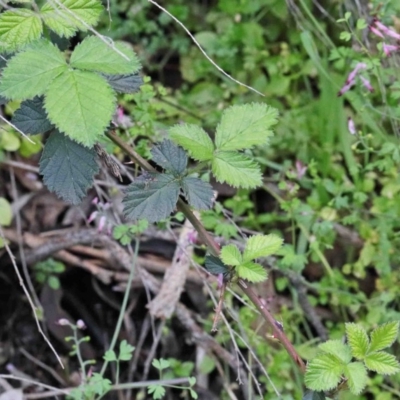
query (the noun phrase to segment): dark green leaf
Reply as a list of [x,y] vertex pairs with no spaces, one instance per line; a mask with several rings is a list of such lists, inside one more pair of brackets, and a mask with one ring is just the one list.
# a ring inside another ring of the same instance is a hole
[[114,90],[120,93],[134,93],[138,91],[143,82],[142,78],[137,74],[117,75],[102,74],[107,81]]
[[38,97],[38,96],[33,99],[24,101],[21,103],[20,108],[16,110],[13,117],[11,122],[19,129],[26,134],[38,134],[50,130],[53,126],[48,119],[44,106],[43,97]]
[[185,197],[191,206],[199,210],[205,210],[210,209],[213,203],[214,195],[212,186],[208,183],[194,177],[185,177],[182,181],[182,187]]
[[303,400],[325,400],[326,398],[324,392],[311,391],[307,391],[304,395],[302,399]]
[[173,175],[166,174],[157,174],[149,181],[143,180],[139,180],[129,185],[125,193],[125,197],[123,201],[125,215],[129,220],[146,219],[150,222],[154,222],[159,221],[169,216],[174,209],[179,195],[180,187],[178,182]]
[[216,275],[223,274],[226,278],[230,273],[231,271],[229,267],[224,264],[223,263],[218,257],[211,255],[207,255],[205,259],[205,267],[208,272],[214,275]]
[[165,140],[160,144],[153,147],[151,151],[152,155],[152,160],[160,166],[169,172],[170,172],[176,176],[182,175],[185,171],[187,164],[187,156],[184,150],[180,147],[176,145],[170,140]]
[[46,142],[40,162],[40,173],[43,177],[44,182],[50,191],[54,192],[60,197],[66,201],[73,204],[78,204],[86,194],[87,189],[92,185],[94,175],[98,172],[99,168],[96,162],[96,153],[94,149],[89,149],[73,141],[63,134],[55,130]]

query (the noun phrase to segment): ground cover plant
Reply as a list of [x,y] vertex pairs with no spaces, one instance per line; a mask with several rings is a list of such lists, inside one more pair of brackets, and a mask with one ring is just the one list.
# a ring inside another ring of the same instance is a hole
[[[399,397],[398,329],[398,246],[399,204],[398,97],[399,5],[395,2],[263,2],[221,1],[190,5],[178,0],[162,5],[152,1],[102,3],[95,0],[0,3],[0,91],[1,117],[0,258],[7,268],[1,275],[2,294],[1,341],[8,344],[1,360],[2,378],[31,384],[32,398],[65,395],[75,399],[110,398],[214,398],[393,399]],[[22,399],[22,390],[2,382],[5,393]]]

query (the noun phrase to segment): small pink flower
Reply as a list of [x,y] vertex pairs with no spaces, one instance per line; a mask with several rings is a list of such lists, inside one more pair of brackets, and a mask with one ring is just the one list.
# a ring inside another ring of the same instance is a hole
[[373,24],[374,24],[376,28],[382,32],[385,36],[391,37],[397,40],[400,40],[400,34],[395,31],[392,29],[386,26],[379,21],[378,20],[374,20]]
[[107,220],[106,216],[104,215],[102,215],[99,220],[98,227],[98,231],[99,233],[102,232],[106,224]]
[[360,76],[360,78],[364,87],[371,92],[375,91],[374,90],[374,89],[371,84],[369,80],[362,76]]
[[348,129],[351,135],[354,135],[356,132],[356,130],[354,122],[352,119],[352,118],[349,117],[348,120]]
[[346,79],[346,84],[350,84],[354,80],[357,75],[359,71],[367,68],[367,65],[364,63],[357,63],[357,64],[353,70],[352,70],[348,76],[347,81]]
[[95,220],[98,214],[98,211],[93,211],[90,215],[87,221],[89,223],[90,223]]
[[307,166],[304,165],[301,161],[297,160],[295,164],[296,168],[297,176],[298,179],[301,179],[305,174],[307,170]]
[[353,80],[348,83],[347,83],[342,87],[338,93],[338,97],[342,96],[343,94],[350,90],[353,85],[354,87],[355,81],[356,80]]
[[97,196],[94,198],[93,199],[91,203],[94,205],[97,205],[99,201],[98,197]]
[[78,329],[82,329],[80,330],[86,329],[86,326],[84,322],[82,321],[84,320],[79,319],[76,324]]
[[383,34],[383,33],[373,26],[369,26],[369,30],[377,36],[382,38],[383,40],[385,37]]
[[399,46],[383,43],[382,48],[383,51],[388,58],[393,52],[394,52],[399,50]]
[[70,325],[70,323],[66,318],[63,318],[59,319],[56,323],[61,326],[65,326]]

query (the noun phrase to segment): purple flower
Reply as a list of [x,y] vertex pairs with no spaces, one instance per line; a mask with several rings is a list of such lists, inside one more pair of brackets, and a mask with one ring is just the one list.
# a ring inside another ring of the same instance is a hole
[[377,36],[380,37],[384,39],[385,37],[382,32],[378,30],[378,29],[371,25],[370,27],[369,25],[369,30]]
[[360,75],[360,78],[364,87],[371,92],[375,91],[374,90],[374,89],[371,84],[369,80],[364,77]]
[[348,129],[351,135],[354,135],[356,132],[356,130],[354,122],[350,116],[348,119]]
[[350,90],[351,87],[354,86],[355,82],[355,80],[353,80],[348,83],[347,83],[342,87],[338,93],[338,97],[342,96],[345,93]]
[[388,58],[393,52],[399,50],[399,46],[389,44],[385,43],[383,43],[382,48],[383,51]]
[[350,73],[348,76],[347,81],[346,79],[346,84],[350,84],[356,77],[359,71],[367,68],[367,65],[364,63],[357,63],[355,67]]
[[381,23],[379,20],[375,19],[373,23],[374,26],[386,36],[389,37],[391,37],[397,40],[400,40],[400,34],[388,27]]

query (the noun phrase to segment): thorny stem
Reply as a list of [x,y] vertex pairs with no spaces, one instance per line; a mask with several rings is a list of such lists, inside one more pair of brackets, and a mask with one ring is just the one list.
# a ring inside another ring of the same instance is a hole
[[[260,299],[244,280],[240,279],[238,281],[238,285],[241,289],[249,298],[257,308],[263,317],[272,329],[274,335],[282,344],[290,356],[303,373],[305,373],[306,367],[303,361],[296,351],[293,345],[284,333],[278,326],[275,319],[265,306]],[[219,246],[209,234],[187,204],[179,198],[177,206],[178,208],[189,220],[198,233],[201,240],[208,248],[212,255],[219,256],[220,250]],[[133,148],[122,140],[113,132],[106,132],[106,136],[111,140],[129,156],[134,162],[138,164],[144,169],[150,172],[155,172],[155,169],[145,160],[141,156],[135,152]]]

